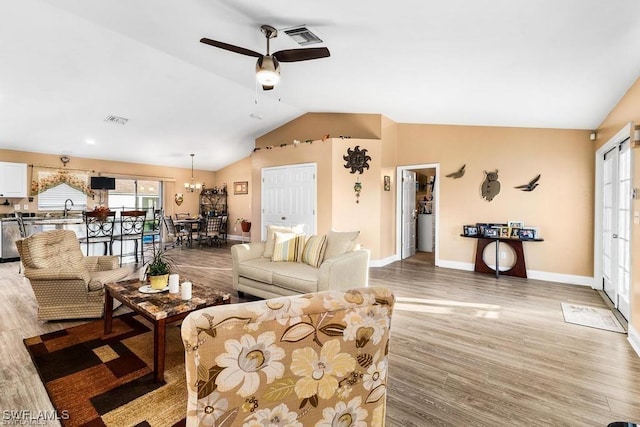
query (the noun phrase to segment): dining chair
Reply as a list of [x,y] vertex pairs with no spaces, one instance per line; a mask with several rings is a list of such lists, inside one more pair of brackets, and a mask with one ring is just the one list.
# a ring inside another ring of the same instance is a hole
[[168,216],[164,216],[164,222],[166,230],[165,242],[163,243],[164,247],[168,246],[167,242],[168,243],[173,245],[171,246],[174,247],[177,245],[182,245],[184,237],[188,239],[190,237],[190,233],[182,229],[178,229],[175,225],[173,220],[171,216],[167,215]]
[[181,220],[190,219],[191,217],[190,213],[175,213],[175,219],[177,220]]
[[138,256],[138,241],[140,241],[141,260],[144,261],[144,247],[142,243],[144,225],[146,216],[146,211],[142,210],[134,210],[130,211],[120,211],[120,231],[117,237],[120,243],[120,265],[122,265],[122,261],[124,250],[124,241],[132,241],[135,243],[134,252],[136,265],[139,261]]
[[223,220],[223,216],[214,216],[203,219],[202,225],[198,233],[198,241],[199,247],[202,247],[203,242],[207,242],[210,247],[215,244],[217,248],[221,246],[222,239],[220,238],[221,234],[221,225]]
[[113,253],[112,247],[116,211],[103,212],[87,211],[83,213],[83,220],[85,224],[86,233],[84,237],[78,240],[86,243],[86,252],[89,256],[89,245],[96,243],[103,243],[104,247],[103,255],[112,255]]

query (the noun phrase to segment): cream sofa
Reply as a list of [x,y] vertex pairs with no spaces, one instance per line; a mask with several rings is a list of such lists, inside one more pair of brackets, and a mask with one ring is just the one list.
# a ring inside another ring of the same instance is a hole
[[318,268],[300,261],[274,261],[271,255],[274,251],[268,246],[273,245],[273,236],[268,232],[267,241],[235,245],[231,247],[233,266],[233,288],[241,296],[245,293],[267,299],[276,297],[310,293],[336,289],[347,289],[368,286],[370,252],[360,248],[354,241],[358,233],[341,233],[332,231],[326,237],[326,250],[322,250]]

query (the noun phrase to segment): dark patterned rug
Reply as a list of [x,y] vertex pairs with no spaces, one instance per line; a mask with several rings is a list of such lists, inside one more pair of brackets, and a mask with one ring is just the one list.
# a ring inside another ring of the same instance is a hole
[[156,384],[152,377],[153,355],[153,329],[143,318],[130,313],[114,318],[112,334],[103,336],[103,320],[97,321],[23,340],[30,354],[42,381],[59,416],[65,415],[61,423],[66,426],[184,426],[187,396],[184,367],[184,351],[178,325],[167,326],[167,338],[165,368],[165,384]]

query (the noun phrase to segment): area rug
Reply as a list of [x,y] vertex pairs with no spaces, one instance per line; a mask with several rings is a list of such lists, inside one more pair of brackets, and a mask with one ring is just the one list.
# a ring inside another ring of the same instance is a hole
[[166,335],[165,384],[158,384],[153,381],[153,328],[141,317],[131,313],[114,318],[112,334],[103,336],[103,320],[97,321],[23,340],[31,356],[56,411],[64,426],[179,426],[184,425],[187,394],[185,381],[184,350],[180,336],[180,327],[168,324]]
[[612,312],[608,309],[565,303],[561,303],[565,322],[600,329],[621,333],[626,333],[625,329],[621,325]]

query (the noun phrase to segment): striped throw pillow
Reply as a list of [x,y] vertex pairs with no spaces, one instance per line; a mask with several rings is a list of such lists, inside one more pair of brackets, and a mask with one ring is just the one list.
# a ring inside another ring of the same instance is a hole
[[305,234],[276,232],[274,232],[275,242],[272,258],[272,262],[294,262],[298,261],[300,249],[299,248],[304,244]]
[[318,268],[322,262],[324,256],[324,252],[326,248],[326,235],[319,236],[315,235],[309,238],[306,243],[302,255],[302,262],[303,262],[313,267]]

